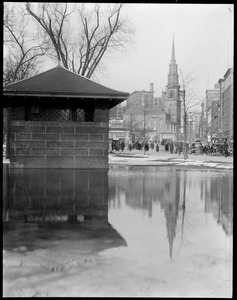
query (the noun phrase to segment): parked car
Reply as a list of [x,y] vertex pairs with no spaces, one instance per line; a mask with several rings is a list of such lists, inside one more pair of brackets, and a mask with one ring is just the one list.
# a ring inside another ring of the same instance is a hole
[[223,155],[224,143],[220,142],[217,142],[213,143],[213,155]]
[[202,143],[200,142],[195,142],[191,144],[190,149],[190,153],[193,154],[191,153],[197,154],[201,154],[202,152]]

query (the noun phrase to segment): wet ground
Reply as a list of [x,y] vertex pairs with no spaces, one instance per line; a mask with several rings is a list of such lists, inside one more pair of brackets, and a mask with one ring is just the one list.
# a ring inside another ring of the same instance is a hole
[[233,170],[183,168],[179,166],[137,166],[111,165],[109,172],[66,170],[43,170],[21,170],[9,171],[5,165],[3,216],[4,220],[3,251],[3,289],[5,297],[44,296],[52,297],[99,296],[136,296],[177,297],[181,296],[198,297],[232,297],[233,207]]

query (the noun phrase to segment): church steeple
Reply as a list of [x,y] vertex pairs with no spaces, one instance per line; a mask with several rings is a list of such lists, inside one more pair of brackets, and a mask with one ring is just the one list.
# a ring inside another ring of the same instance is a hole
[[177,69],[178,67],[176,63],[175,56],[175,49],[174,38],[173,36],[172,51],[171,60],[169,66],[168,83],[168,87],[172,87],[170,88],[177,87],[178,85],[178,71]]
[[180,94],[180,87],[179,83],[178,66],[176,62],[175,55],[175,46],[174,35],[173,38],[172,43],[171,60],[169,66],[168,81],[166,87],[166,98],[164,102],[166,111],[171,115],[171,121],[175,123],[176,123],[176,131],[177,133],[181,125],[181,115]]
[[171,63],[175,63],[175,49],[174,42],[174,38],[173,36],[173,41],[172,50]]

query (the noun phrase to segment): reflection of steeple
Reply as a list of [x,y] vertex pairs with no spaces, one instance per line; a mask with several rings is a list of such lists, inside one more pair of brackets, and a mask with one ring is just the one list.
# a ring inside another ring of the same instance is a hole
[[169,255],[172,260],[173,242],[176,235],[176,226],[178,214],[178,210],[180,198],[180,177],[176,177],[172,176],[171,178],[170,185],[170,189],[166,191],[166,196],[167,196],[164,203],[165,216],[166,218],[167,236],[169,244]]
[[169,251],[170,257],[172,260],[173,242],[176,235],[175,229],[176,231],[176,225],[178,213],[178,208],[176,207],[176,203],[168,203],[165,208],[166,225],[167,229],[167,236],[169,244]]

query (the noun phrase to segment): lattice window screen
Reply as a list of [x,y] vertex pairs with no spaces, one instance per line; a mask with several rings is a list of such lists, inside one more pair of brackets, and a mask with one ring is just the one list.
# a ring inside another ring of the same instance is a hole
[[51,108],[41,108],[40,107],[39,112],[35,112],[35,110],[30,110],[28,116],[28,120],[31,121],[68,121],[89,122],[93,122],[93,117],[94,115],[92,111],[87,111],[84,109],[79,108],[75,109],[71,109]]

